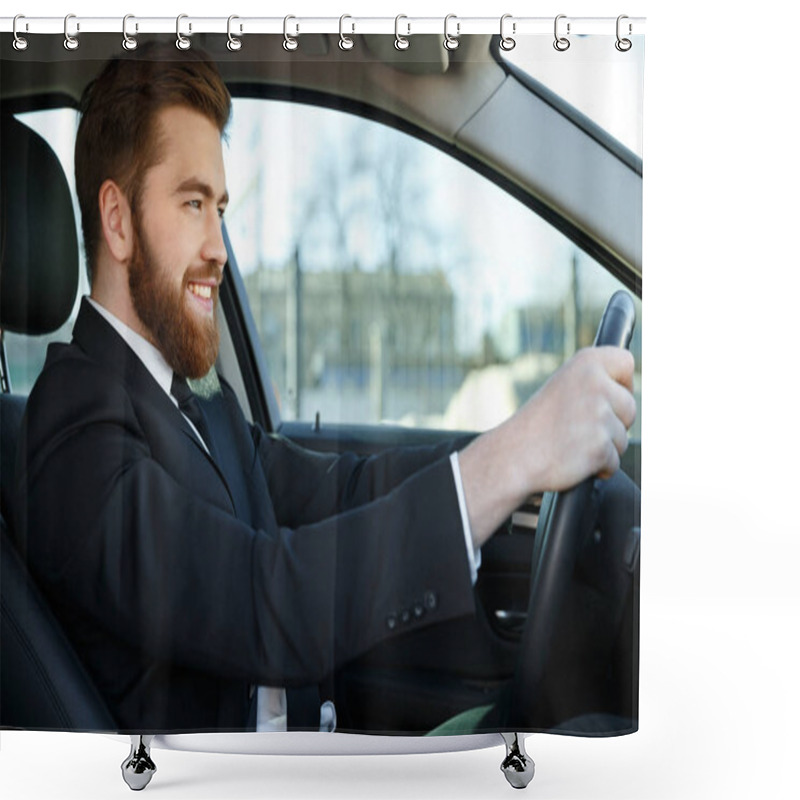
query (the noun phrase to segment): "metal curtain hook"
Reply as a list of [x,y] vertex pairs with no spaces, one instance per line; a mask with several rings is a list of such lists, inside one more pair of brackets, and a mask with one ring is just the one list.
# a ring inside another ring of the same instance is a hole
[[[75,14],[66,14],[64,22],[64,41],[63,45],[65,49],[72,51],[76,50],[79,45],[78,39],[70,34],[68,30],[69,20],[77,18]],[[76,32],[80,31],[79,23],[76,23]]]
[[[505,51],[511,51],[516,45],[516,41],[511,37],[504,36],[504,24],[506,19],[512,18],[512,14],[505,14],[501,17],[500,24],[500,47]],[[516,24],[515,21],[512,25],[512,33],[516,33]]]
[[[227,29],[227,37],[228,35],[227,48],[231,51],[237,51],[241,49],[242,45],[241,39],[238,38],[232,35],[231,26],[233,20],[239,19],[239,17],[235,15],[228,16]],[[242,30],[242,26],[240,24],[240,34]]]
[[[127,32],[127,24],[129,19],[135,19],[134,15],[128,14],[123,17],[122,31],[123,35],[122,46],[125,50],[131,51],[136,49],[138,43],[135,36],[130,36]],[[135,30],[138,31],[138,22],[135,25]]]
[[445,17],[444,24],[444,47],[448,50],[454,50],[458,48],[459,44],[458,36],[460,35],[460,22],[456,22],[456,35],[453,36],[448,33],[448,23],[450,19],[457,19],[457,15],[453,14],[449,14]]
[[[291,37],[288,33],[288,24],[290,20],[295,20],[296,18],[291,15],[287,15],[284,19],[284,39],[283,46],[285,50],[290,51],[296,50],[298,46],[297,38]],[[296,33],[299,33],[299,25],[296,25]]]
[[[624,19],[628,19],[628,15],[621,15],[617,18],[616,25],[616,39],[615,46],[618,51],[622,52],[626,52],[631,49],[632,43],[630,39],[621,37],[621,21]],[[628,34],[632,34],[632,27],[630,23],[628,23]]]
[[[570,42],[568,38],[559,36],[559,21],[562,19],[566,19],[566,15],[560,14],[555,17],[554,26],[554,34],[555,40],[553,45],[556,50],[563,52],[570,48]],[[570,35],[570,23],[567,21],[566,28],[566,35]]]
[[[28,40],[20,36],[17,29],[18,20],[27,18],[23,15],[19,14],[13,18],[13,46],[15,50],[20,51],[27,49],[28,45]],[[28,23],[25,23],[25,30],[28,31]]]
[[[181,50],[188,50],[191,46],[191,41],[181,33],[180,27],[181,20],[188,18],[188,14],[179,14],[176,20],[176,47]],[[189,30],[191,34],[191,23],[189,23]]]
[[[400,14],[395,19],[395,40],[394,45],[397,50],[402,51],[408,49],[410,45],[408,38],[401,36],[399,32],[399,23],[401,19],[407,19],[406,15]],[[410,27],[410,23],[407,23],[407,31],[406,35],[407,37],[411,35]]]
[[[340,17],[339,24],[339,34],[340,38],[338,43],[341,50],[349,50],[353,48],[354,44],[354,40],[344,35],[343,28],[344,20],[353,18],[349,15],[345,14]],[[355,24],[351,23],[351,32],[355,33]]]

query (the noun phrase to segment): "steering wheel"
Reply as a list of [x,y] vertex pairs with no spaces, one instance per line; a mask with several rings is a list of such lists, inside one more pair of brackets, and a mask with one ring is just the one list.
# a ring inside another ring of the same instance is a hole
[[[531,586],[527,616],[508,711],[509,729],[522,730],[542,727],[535,710],[543,690],[545,673],[561,611],[573,576],[578,555],[594,510],[592,501],[595,479],[590,477],[568,491],[545,494],[541,506],[532,561]],[[631,297],[626,291],[617,291],[609,300],[600,323],[594,345],[629,346],[635,323],[635,308]]]

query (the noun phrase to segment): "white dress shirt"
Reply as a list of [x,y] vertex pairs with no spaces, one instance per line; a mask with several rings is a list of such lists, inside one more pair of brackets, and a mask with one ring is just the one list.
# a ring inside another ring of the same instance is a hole
[[[111,313],[92,298],[88,296],[89,303],[114,329],[130,347],[177,408],[179,404],[170,391],[174,372],[158,349]],[[258,686],[257,691],[257,714],[256,731],[287,731],[287,705],[285,689],[278,687]],[[480,566],[480,551],[476,552],[473,544],[457,453],[453,452],[450,457],[464,534],[472,584],[477,581],[477,571]],[[183,415],[207,452],[208,448],[192,422]]]

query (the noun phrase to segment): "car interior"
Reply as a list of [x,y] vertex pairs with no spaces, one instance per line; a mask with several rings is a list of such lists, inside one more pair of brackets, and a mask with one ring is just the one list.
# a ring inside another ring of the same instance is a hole
[[[306,34],[297,52],[286,53],[279,37],[252,37],[241,54],[227,51],[224,38],[197,34],[192,40],[216,60],[233,97],[270,98],[340,109],[393,126],[431,144],[501,187],[588,253],[637,297],[641,297],[641,160],[590,120],[524,73],[496,57],[499,37],[469,36],[457,50],[444,50],[439,37],[417,37],[411,66],[393,46],[393,37],[361,36],[352,51],[340,52],[334,36]],[[18,119],[21,113],[44,108],[77,107],[83,89],[107,58],[120,54],[119,36],[96,34],[82,43],[79,59],[64,51],[59,37],[44,37],[22,55],[0,44],[0,330],[33,337],[56,331],[69,321],[78,291],[81,255],[73,203],[64,169],[46,140]],[[476,614],[443,640],[435,626],[390,640],[331,677],[341,730],[382,733],[393,730],[425,732],[458,712],[493,701],[514,682],[529,618],[537,535],[548,499],[533,496],[483,549]],[[536,702],[534,727],[549,730],[578,715],[607,714],[622,719],[617,733],[636,728],[638,664],[629,647],[638,629],[638,494],[623,493],[582,525],[558,627],[537,691],[548,699]],[[114,720],[26,568],[11,531],[14,466],[25,399],[10,386],[4,348],[0,402],[1,492],[0,728],[115,731]],[[372,453],[396,444],[433,443],[453,436],[453,432],[393,425],[317,424],[282,418],[236,256],[237,244],[226,231],[229,262],[220,297],[223,314],[218,370],[232,384],[250,420],[312,449]],[[627,452],[623,468],[638,487],[640,451],[638,441]],[[463,647],[456,654],[449,645],[454,634]],[[42,52],[60,66],[37,59]],[[544,145],[548,158],[535,157]]]

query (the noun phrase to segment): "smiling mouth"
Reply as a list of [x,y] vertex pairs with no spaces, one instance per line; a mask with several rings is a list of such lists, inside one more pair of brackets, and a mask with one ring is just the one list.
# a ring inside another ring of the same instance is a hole
[[188,285],[189,291],[200,299],[209,300],[212,298],[212,286],[205,284],[190,283]]

